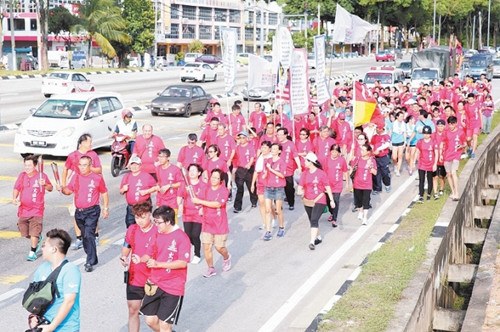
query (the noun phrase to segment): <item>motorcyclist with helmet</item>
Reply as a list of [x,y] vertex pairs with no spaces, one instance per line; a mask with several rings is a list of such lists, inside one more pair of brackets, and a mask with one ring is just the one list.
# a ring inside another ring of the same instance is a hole
[[113,133],[113,137],[119,134],[127,136],[128,145],[127,146],[127,150],[132,153],[134,146],[137,133],[138,130],[136,121],[133,118],[132,120],[133,114],[130,108],[126,108],[121,112],[122,119],[118,121],[116,125]]

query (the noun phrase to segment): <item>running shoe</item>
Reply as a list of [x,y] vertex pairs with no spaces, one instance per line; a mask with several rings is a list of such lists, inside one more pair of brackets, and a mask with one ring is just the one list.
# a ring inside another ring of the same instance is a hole
[[336,221],[335,220],[332,220],[331,224],[332,222],[332,227],[335,228],[338,226]]
[[96,236],[95,239],[96,247],[99,246],[99,236]]
[[270,241],[272,239],[272,235],[270,231],[267,231],[264,236],[263,239],[265,241]]
[[439,196],[443,196],[444,195],[444,191],[442,190],[439,191]]
[[285,233],[284,228],[282,228],[280,227],[277,233],[277,237],[279,238],[284,237]]
[[368,220],[365,216],[363,219],[362,217],[362,225],[368,225]]
[[195,255],[195,257],[194,255],[191,261],[191,264],[199,264],[201,260],[201,258]]
[[34,252],[30,250],[26,258],[27,261],[35,261],[38,257],[35,252]]
[[309,249],[311,250],[315,250],[315,245],[312,243],[309,244]]
[[215,268],[213,267],[209,267],[206,273],[204,274],[203,275],[204,278],[209,278],[216,275],[217,274]]
[[395,170],[395,175],[398,177],[400,177],[400,172],[397,170]]
[[389,185],[390,186],[385,186],[385,190],[388,194],[391,190],[391,186]]
[[82,240],[77,238],[73,245],[73,250],[78,250],[82,248],[83,247],[83,243]]
[[314,241],[314,245],[320,245],[318,244],[322,243],[322,239],[319,235]]
[[223,266],[222,270],[225,272],[229,271],[231,268],[231,256],[230,253],[227,260],[223,260]]
[[440,196],[438,194],[434,194],[434,200],[438,200]]
[[263,224],[259,226],[259,230],[264,230],[265,229],[265,225]]
[[363,212],[361,212],[359,213],[357,218],[360,220],[364,219],[363,218]]
[[418,201],[418,203],[424,203],[424,197],[423,196],[419,196]]
[[38,254],[40,252],[42,245],[43,238],[42,235],[40,235],[38,241],[36,248],[35,254]]

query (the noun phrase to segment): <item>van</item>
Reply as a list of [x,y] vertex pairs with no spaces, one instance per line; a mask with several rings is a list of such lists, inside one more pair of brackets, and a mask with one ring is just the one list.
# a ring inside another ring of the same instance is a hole
[[483,53],[472,56],[469,60],[470,74],[474,79],[478,79],[482,74],[486,75],[486,78],[490,80],[493,78],[493,58],[491,54]]
[[383,87],[390,87],[394,86],[398,82],[404,82],[405,76],[402,70],[391,66],[383,66],[381,67],[371,67],[369,71],[365,75],[363,82],[369,87],[375,86],[375,82],[379,81]]
[[186,53],[184,57],[184,62],[187,63],[194,63],[196,59],[202,55],[202,53]]

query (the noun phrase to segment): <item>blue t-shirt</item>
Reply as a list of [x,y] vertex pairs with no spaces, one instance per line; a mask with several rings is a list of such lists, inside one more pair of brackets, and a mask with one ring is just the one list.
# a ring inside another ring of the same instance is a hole
[[[76,293],[76,298],[73,306],[66,317],[61,324],[57,327],[55,331],[62,332],[74,332],[80,330],[80,299],[81,277],[81,273],[78,267],[69,261],[62,268],[57,279],[57,286],[60,296],[61,297],[56,297],[55,302],[52,304],[44,315],[49,321],[53,320],[64,300],[64,296],[67,294]],[[51,263],[46,261],[39,266],[34,275],[33,280],[36,281],[41,281],[46,279],[52,271]]]

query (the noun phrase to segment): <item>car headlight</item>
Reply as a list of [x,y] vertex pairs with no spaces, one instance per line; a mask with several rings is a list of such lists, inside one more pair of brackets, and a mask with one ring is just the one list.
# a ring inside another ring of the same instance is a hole
[[73,127],[68,127],[58,132],[58,136],[61,137],[68,137],[72,136],[75,130],[75,128]]

